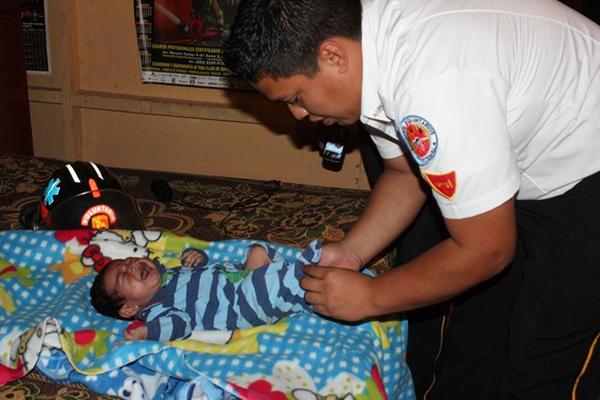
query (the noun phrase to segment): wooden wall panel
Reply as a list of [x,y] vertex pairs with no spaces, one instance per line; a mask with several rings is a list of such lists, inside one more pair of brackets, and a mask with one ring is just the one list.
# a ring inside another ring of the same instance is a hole
[[[211,175],[270,180],[275,179],[283,181],[334,187],[356,187],[366,179],[358,152],[351,153],[344,162],[347,170],[353,170],[353,174],[342,174],[323,169],[318,153],[307,146],[298,147],[287,135],[276,135],[257,124],[242,124],[225,121],[210,121],[164,116],[125,113],[113,111],[82,109],[81,113],[83,158],[93,160],[113,166],[170,171],[181,171]],[[125,130],[128,137],[122,137]]]
[[361,162],[359,152],[355,149],[348,155],[342,171],[334,172],[322,169],[317,151],[318,129],[295,121],[284,106],[271,103],[255,92],[185,87],[142,83],[135,31],[132,2],[119,0],[53,0],[48,2],[48,19],[52,74],[43,76],[29,74],[35,154],[67,160],[87,158],[115,166],[268,180],[272,179],[316,185],[368,189],[368,184]]
[[34,154],[42,157],[57,158],[61,159],[70,158],[65,152],[64,144],[66,140],[64,136],[64,121],[60,116],[64,115],[62,104],[57,104],[35,101],[30,102],[30,108],[32,124],[32,130],[37,133],[34,137],[33,146]]
[[[77,25],[77,37],[76,50],[79,60],[78,70],[80,89],[84,92],[100,92],[130,96],[167,99],[186,102],[202,103],[208,108],[219,105],[230,105],[235,102],[236,107],[250,110],[255,114],[261,114],[273,120],[291,118],[284,112],[280,112],[269,102],[257,93],[240,91],[229,91],[220,89],[150,84],[142,84],[132,4],[121,0],[104,0],[102,1],[89,1],[77,3],[74,11],[78,21],[86,21]],[[246,122],[253,121],[251,116],[239,117]],[[213,113],[215,119],[221,117],[218,108]]]

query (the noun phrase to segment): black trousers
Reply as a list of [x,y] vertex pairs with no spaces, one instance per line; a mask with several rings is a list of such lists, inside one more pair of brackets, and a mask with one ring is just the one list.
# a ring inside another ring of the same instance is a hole
[[[600,399],[600,303],[600,173],[584,180],[564,195],[543,201],[517,201],[518,244],[514,262],[499,275],[447,303],[408,313],[410,327],[407,360],[413,373],[418,398],[474,400],[501,399]],[[412,226],[400,240],[398,258],[400,264],[410,260],[447,236],[437,207],[430,201]]]

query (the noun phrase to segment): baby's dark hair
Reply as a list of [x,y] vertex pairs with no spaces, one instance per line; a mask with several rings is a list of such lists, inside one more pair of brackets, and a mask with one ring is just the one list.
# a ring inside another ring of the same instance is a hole
[[123,320],[129,320],[132,318],[123,318],[118,312],[123,304],[124,298],[109,294],[106,290],[105,285],[105,279],[106,273],[112,265],[114,265],[115,260],[111,260],[96,276],[90,289],[91,303],[95,310],[101,314],[110,317]]

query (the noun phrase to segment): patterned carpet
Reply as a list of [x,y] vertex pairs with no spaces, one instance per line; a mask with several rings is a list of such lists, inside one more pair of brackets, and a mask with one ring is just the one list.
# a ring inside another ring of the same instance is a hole
[[[259,181],[111,168],[127,192],[137,199],[147,229],[166,230],[207,240],[221,240],[231,238],[251,238],[305,247],[311,240],[319,238],[325,241],[338,241],[357,219],[366,204],[368,192],[363,191],[290,184],[271,181]],[[24,229],[19,222],[20,211],[25,205],[39,200],[46,183],[52,173],[63,165],[61,161],[0,154],[0,229]],[[96,395],[80,385],[62,385],[51,381],[35,371],[20,379],[0,388],[0,399],[108,399],[112,397]],[[150,188],[156,180],[167,182],[173,193],[171,201],[158,201]],[[387,268],[387,258],[382,258],[371,267],[377,272]]]

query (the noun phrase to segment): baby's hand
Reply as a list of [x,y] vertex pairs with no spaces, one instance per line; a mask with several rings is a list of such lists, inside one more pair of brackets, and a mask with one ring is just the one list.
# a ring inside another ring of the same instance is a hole
[[184,266],[189,267],[195,267],[204,265],[208,261],[205,253],[201,251],[194,249],[188,249],[184,251],[181,257],[182,262]]
[[147,327],[143,322],[139,321],[134,321],[124,330],[124,335],[127,340],[145,340],[147,337]]

